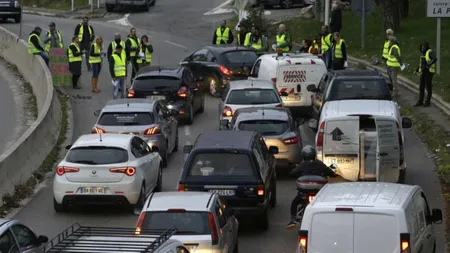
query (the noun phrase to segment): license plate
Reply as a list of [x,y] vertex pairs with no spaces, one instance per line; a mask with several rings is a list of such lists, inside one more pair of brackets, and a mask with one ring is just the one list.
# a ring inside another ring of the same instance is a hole
[[81,193],[84,194],[105,194],[106,191],[104,187],[82,187],[81,189]]
[[235,195],[235,191],[233,190],[209,190],[209,192],[216,193],[223,196],[233,196]]
[[294,95],[290,96],[283,96],[281,97],[283,101],[296,101],[301,100],[301,99],[300,95]]
[[339,164],[354,164],[355,160],[354,158],[329,158],[328,157],[326,165],[327,164],[334,164],[332,163]]
[[165,100],[165,96],[147,96],[148,99],[159,100]]

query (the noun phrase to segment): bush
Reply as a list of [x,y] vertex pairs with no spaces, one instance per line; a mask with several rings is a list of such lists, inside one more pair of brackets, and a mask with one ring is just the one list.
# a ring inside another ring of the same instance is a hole
[[268,21],[264,16],[264,9],[261,7],[255,7],[250,9],[248,15],[246,19],[241,20],[240,24],[244,24],[247,25],[245,26],[250,28],[254,25],[259,28],[261,33],[266,35],[268,32],[269,25]]

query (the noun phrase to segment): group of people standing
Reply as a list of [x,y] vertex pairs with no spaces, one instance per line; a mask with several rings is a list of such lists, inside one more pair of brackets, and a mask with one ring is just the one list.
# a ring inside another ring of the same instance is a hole
[[[89,22],[89,17],[84,17],[83,22],[77,25],[75,29],[71,44],[67,48],[66,52],[68,59],[69,70],[72,75],[72,87],[75,89],[80,89],[79,80],[82,73],[82,67],[83,55],[85,59],[87,70],[92,73],[91,83],[92,87],[92,92],[97,93],[101,91],[98,87],[99,77],[105,57],[109,63],[109,71],[112,79],[113,89],[113,98],[115,99],[120,95],[121,99],[126,97],[126,86],[127,66],[131,63],[131,73],[130,84],[140,69],[150,65],[152,60],[153,46],[149,43],[149,39],[147,35],[138,38],[135,27],[130,29],[130,33],[125,41],[122,40],[120,33],[115,33],[114,39],[109,45],[106,51],[104,49],[102,36],[96,36],[93,28]],[[61,32],[56,29],[56,25],[53,21],[49,26],[49,30],[44,41],[44,47],[41,46],[41,37],[42,29],[36,26],[28,38],[28,53],[42,56],[48,67],[49,63],[49,52],[51,48],[64,48]]]

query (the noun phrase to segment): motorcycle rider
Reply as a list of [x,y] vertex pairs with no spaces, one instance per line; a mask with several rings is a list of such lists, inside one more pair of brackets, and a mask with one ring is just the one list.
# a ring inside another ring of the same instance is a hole
[[[336,173],[322,162],[316,159],[317,153],[314,147],[307,145],[302,149],[301,154],[303,162],[291,172],[290,175],[296,178],[303,176],[310,175],[320,176],[327,177],[335,177]],[[290,222],[286,226],[287,229],[289,229],[296,226],[297,210],[298,205],[304,201],[304,196],[299,192],[292,201],[290,210],[291,218]]]

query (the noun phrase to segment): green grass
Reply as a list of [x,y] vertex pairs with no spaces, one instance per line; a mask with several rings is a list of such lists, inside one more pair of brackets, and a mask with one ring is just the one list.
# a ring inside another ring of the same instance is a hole
[[[21,0],[22,5],[30,7],[35,7],[33,6],[44,8],[60,10],[64,10],[68,11],[71,10],[71,0]],[[89,0],[74,0],[75,2],[75,8],[78,8],[89,5]],[[94,2],[96,5],[96,0],[95,2]]]

